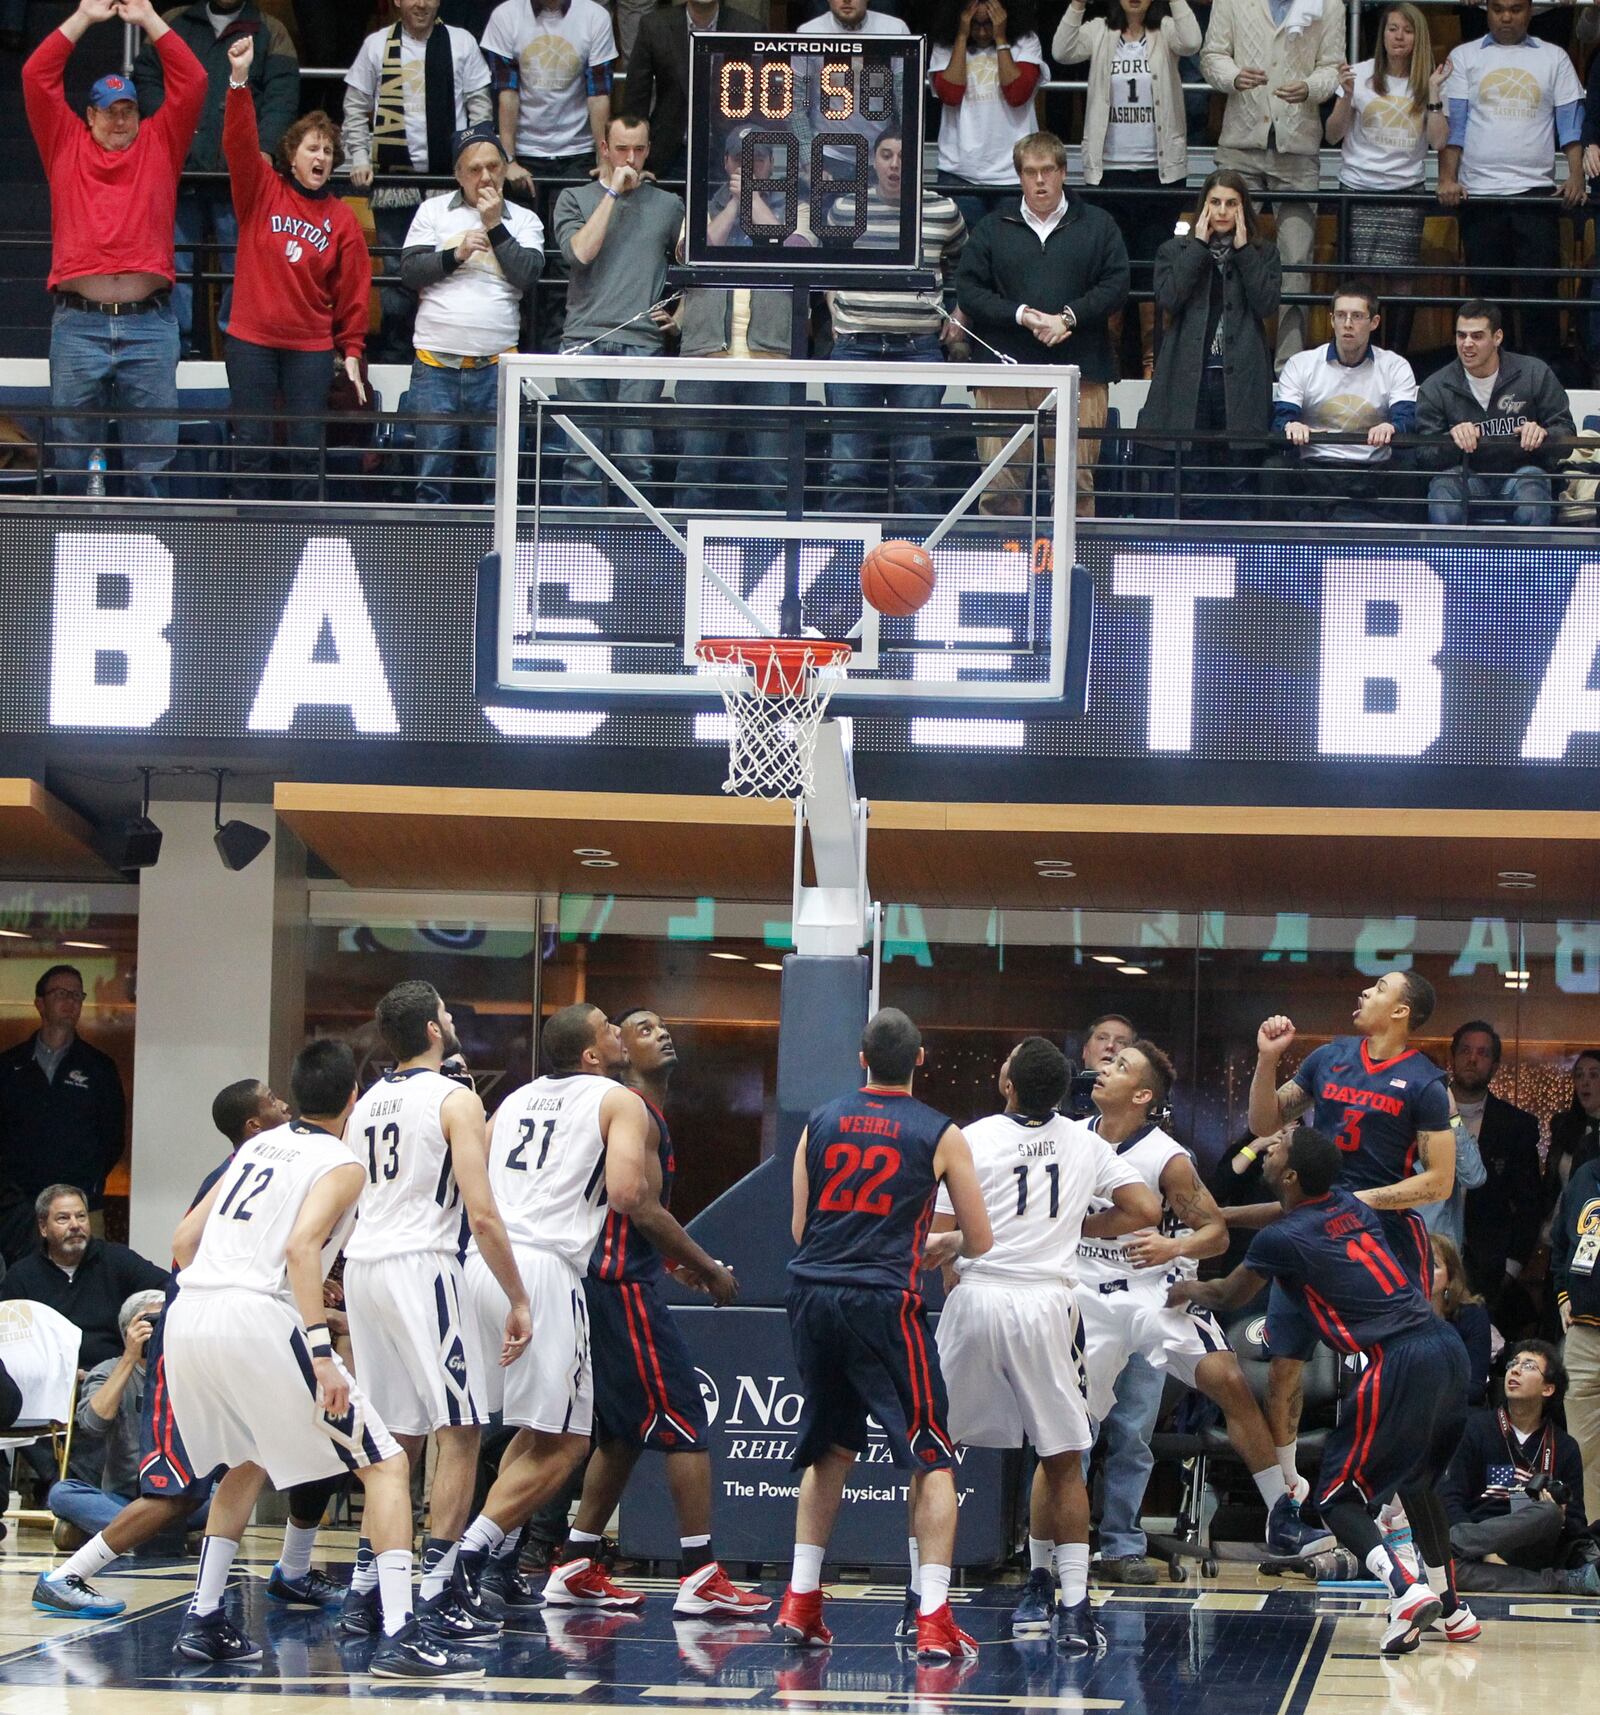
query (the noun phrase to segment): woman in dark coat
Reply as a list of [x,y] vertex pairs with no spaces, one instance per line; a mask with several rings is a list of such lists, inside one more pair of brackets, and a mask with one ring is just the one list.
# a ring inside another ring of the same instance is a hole
[[[1154,264],[1155,300],[1166,321],[1149,394],[1139,419],[1138,429],[1174,434],[1189,430],[1227,430],[1243,435],[1266,435],[1272,419],[1273,359],[1265,323],[1278,312],[1282,268],[1276,246],[1258,237],[1258,218],[1245,180],[1235,172],[1219,169],[1204,182],[1193,227],[1160,246]],[[1249,472],[1260,464],[1265,446],[1186,447],[1185,460],[1231,467],[1227,472],[1184,478],[1184,493],[1211,492],[1239,497],[1248,492]],[[1226,512],[1236,517],[1247,511],[1237,500]],[[1161,452],[1163,462],[1173,459],[1170,445]]]

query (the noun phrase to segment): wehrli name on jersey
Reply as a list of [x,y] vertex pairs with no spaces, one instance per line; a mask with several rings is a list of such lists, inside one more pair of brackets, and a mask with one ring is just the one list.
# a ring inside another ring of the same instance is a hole
[[862,1134],[898,1138],[900,1134],[900,1121],[877,1114],[845,1114],[838,1118],[837,1129],[842,1134]]

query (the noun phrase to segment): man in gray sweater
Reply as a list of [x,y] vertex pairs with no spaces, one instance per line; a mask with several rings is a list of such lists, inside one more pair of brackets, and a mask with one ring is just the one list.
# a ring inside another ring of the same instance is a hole
[[1502,313],[1495,304],[1473,298],[1459,308],[1455,326],[1456,361],[1431,375],[1418,391],[1416,428],[1419,435],[1447,437],[1450,443],[1421,449],[1421,463],[1434,471],[1428,490],[1430,523],[1465,526],[1485,503],[1502,511],[1517,525],[1549,525],[1552,511],[1551,467],[1561,455],[1553,443],[1575,431],[1566,391],[1542,359],[1504,351]]
[[[563,189],[554,209],[554,236],[571,273],[561,353],[591,356],[660,356],[672,317],[663,300],[666,270],[676,248],[685,215],[682,199],[641,178],[650,140],[648,120],[618,115],[608,122],[597,182]],[[576,424],[637,483],[648,480],[652,437],[647,427],[602,428],[595,413],[586,413]],[[563,399],[628,404],[650,403],[662,397],[662,381],[582,379],[563,380],[559,393]],[[575,451],[564,463],[561,503],[572,506],[603,504],[605,487],[600,471],[586,455]]]

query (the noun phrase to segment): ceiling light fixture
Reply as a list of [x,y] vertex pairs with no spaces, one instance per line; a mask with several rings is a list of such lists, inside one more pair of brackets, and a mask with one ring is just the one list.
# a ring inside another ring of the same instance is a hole
[[1070,867],[1072,863],[1071,859],[1049,858],[1033,859],[1034,867],[1039,868],[1064,867]]
[[241,871],[255,860],[271,841],[270,833],[252,824],[236,820],[222,821],[223,788],[227,769],[218,769],[216,773],[215,826],[214,843],[224,865],[230,871]]
[[754,968],[762,970],[781,973],[783,967],[781,963],[759,962],[754,965]]
[[573,848],[573,854],[582,858],[600,858],[609,857],[613,854],[609,848],[583,847]]
[[708,956],[715,959],[732,961],[747,962],[747,956],[739,953],[728,951],[711,951]]
[[8,929],[0,929],[0,938],[31,940],[32,936],[26,932]]
[[90,941],[76,940],[66,940],[59,943],[62,947],[80,950],[95,950],[99,951],[108,950],[108,944]]
[[1118,965],[1118,974],[1131,977],[1140,977],[1148,974],[1147,968],[1129,964]]
[[581,866],[586,868],[607,869],[619,867],[618,859],[590,857],[581,860]]
[[1039,869],[1037,873],[1038,877],[1044,879],[1075,879],[1076,871],[1070,868],[1051,868],[1049,869]]
[[1124,961],[1123,955],[1105,954],[1091,955],[1094,962],[1120,966]]
[[1532,882],[1537,880],[1536,872],[1522,870],[1507,869],[1497,872],[1497,879],[1502,882]]

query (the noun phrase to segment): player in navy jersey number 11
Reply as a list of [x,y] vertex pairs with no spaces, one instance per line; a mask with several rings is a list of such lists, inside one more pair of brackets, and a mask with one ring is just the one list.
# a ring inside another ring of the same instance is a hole
[[[1419,1207],[1449,1199],[1454,1185],[1455,1149],[1446,1073],[1408,1041],[1431,1017],[1436,999],[1431,983],[1414,971],[1392,970],[1360,992],[1352,1017],[1355,1034],[1337,1038],[1309,1052],[1290,1080],[1278,1083],[1279,1064],[1297,1036],[1293,1020],[1279,1014],[1264,1021],[1257,1034],[1258,1057],[1249,1094],[1249,1125],[1257,1137],[1266,1138],[1305,1115],[1312,1126],[1334,1140],[1338,1151],[1337,1184],[1374,1210],[1387,1245],[1425,1300],[1432,1294],[1432,1249]],[[1275,1284],[1268,1304],[1267,1344],[1272,1357],[1266,1413],[1280,1460],[1296,1501],[1305,1493],[1295,1468],[1303,1364],[1319,1335],[1292,1297]],[[1229,1227],[1259,1227],[1280,1217],[1279,1205],[1274,1202],[1229,1210]]]
[[[1415,1650],[1424,1629],[1433,1626],[1451,1642],[1469,1641],[1480,1633],[1477,1621],[1456,1596],[1451,1569],[1448,1518],[1436,1488],[1465,1428],[1468,1367],[1464,1345],[1400,1268],[1373,1210],[1338,1184],[1342,1154],[1336,1141],[1302,1124],[1274,1135],[1266,1149],[1264,1170],[1284,1215],[1255,1234],[1243,1262],[1224,1281],[1177,1283],[1169,1289],[1169,1304],[1199,1304],[1217,1312],[1241,1308],[1270,1280],[1298,1304],[1333,1351],[1366,1359],[1359,1379],[1325,1445],[1316,1492],[1317,1507],[1342,1546],[1391,1589],[1389,1618],[1380,1647],[1387,1656]],[[1383,1543],[1373,1512],[1397,1493],[1404,1503],[1426,1569],[1427,1583],[1415,1583]]]
[[[919,1659],[937,1662],[974,1657],[977,1645],[955,1625],[947,1598],[958,1511],[944,1385],[920,1290],[921,1271],[988,1252],[994,1240],[969,1146],[959,1127],[911,1095],[915,1069],[924,1059],[920,1033],[904,1012],[887,1007],[868,1020],[860,1056],[869,1078],[864,1088],[812,1112],[794,1157],[792,1230],[797,1246],[786,1303],[804,1405],[797,1432],[794,1466],[802,1469],[793,1567],[773,1636],[788,1644],[827,1645],[832,1637],[822,1618],[822,1562],[852,1464],[867,1448],[869,1417],[881,1427],[894,1465],[910,1472],[912,1584],[919,1601],[916,1644]],[[928,1240],[940,1182],[948,1192],[957,1228]]]

